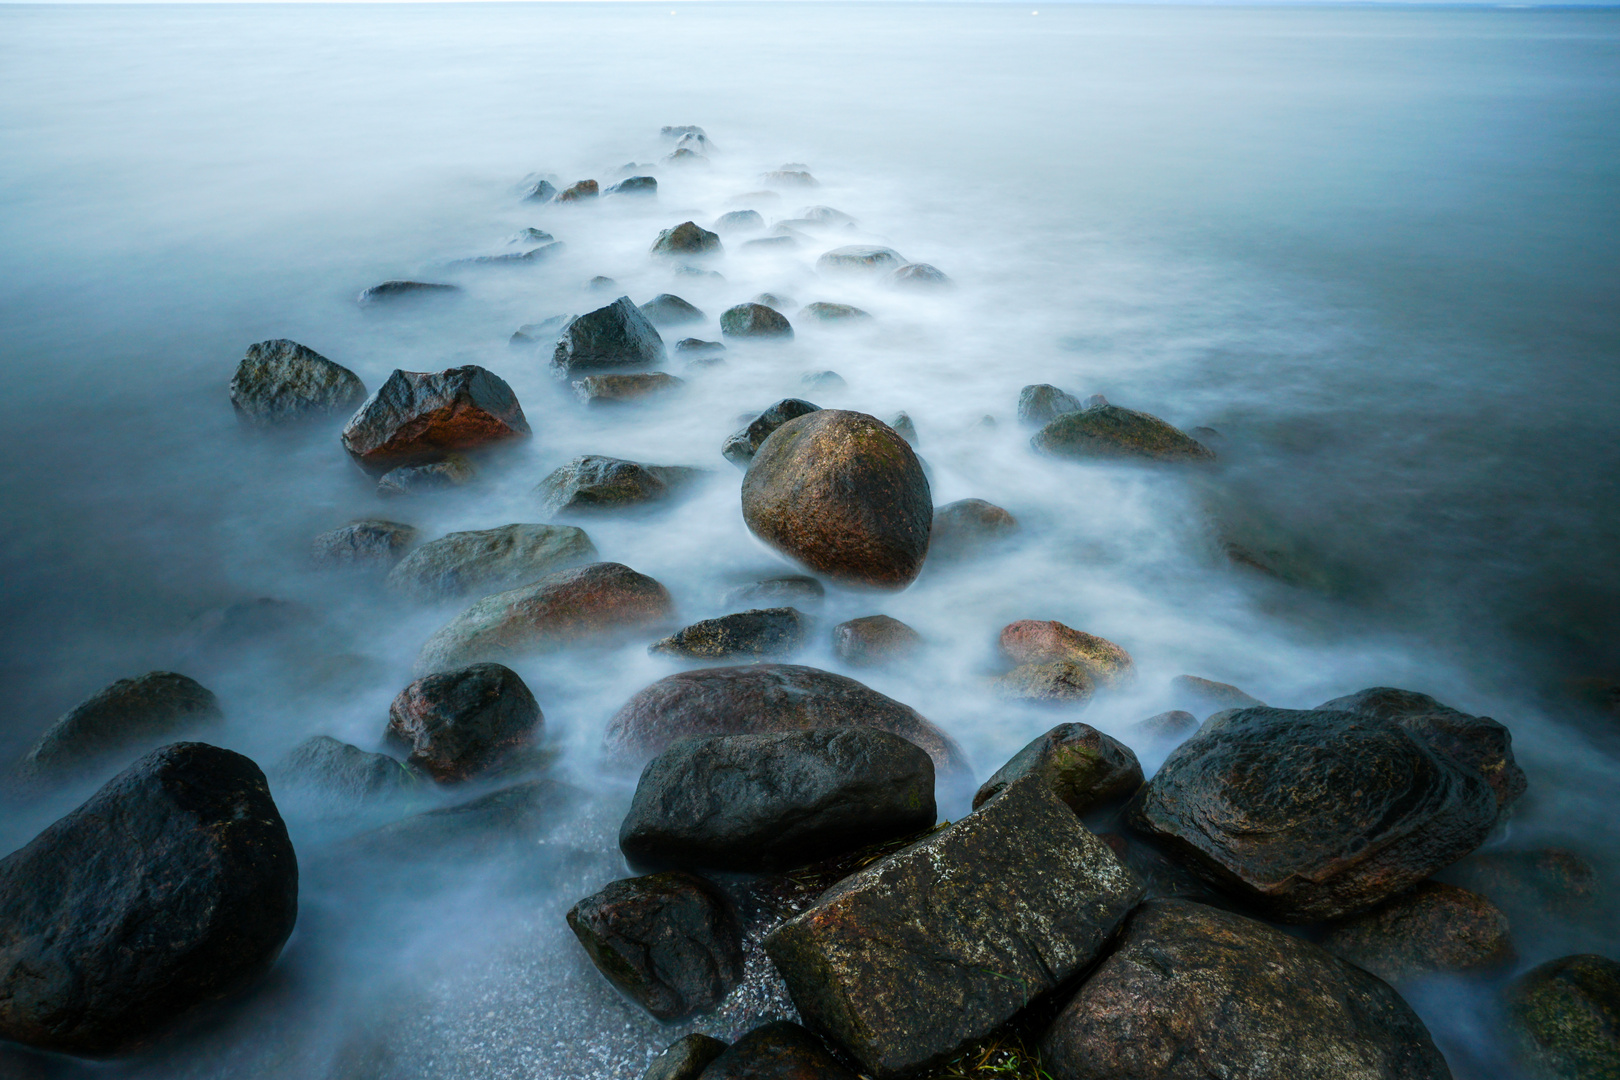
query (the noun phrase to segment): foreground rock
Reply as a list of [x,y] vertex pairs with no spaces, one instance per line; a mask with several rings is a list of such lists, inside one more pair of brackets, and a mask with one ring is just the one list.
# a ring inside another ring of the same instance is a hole
[[1427,974],[1493,971],[1509,964],[1516,958],[1506,916],[1483,896],[1449,885],[1426,880],[1412,890],[1363,913],[1334,925],[1320,943],[1327,951],[1394,984]]
[[484,661],[498,662],[586,643],[652,626],[671,617],[672,601],[666,589],[655,580],[618,563],[592,563],[585,566],[555,572],[519,588],[483,598],[429,638],[418,658],[414,670],[421,675]]
[[1094,962],[1141,895],[1141,884],[1041,781],[1027,778],[957,823],[895,853],[828,890],[814,908],[782,925],[765,940],[766,950],[787,982],[798,1012],[883,1080],[945,1060],[970,1042],[990,1034],[1037,997],[1052,990]]
[[0,1038],[51,1051],[92,1057],[127,1052],[152,1042],[193,1008],[239,990],[265,973],[275,961],[297,918],[298,864],[285,827],[258,766],[240,754],[199,743],[176,743],[142,757],[75,810],[0,862]]
[[820,1039],[803,1027],[788,1021],[776,1021],[751,1030],[715,1059],[702,1073],[703,1080],[857,1080],[856,1075],[842,1066],[829,1052]]
[[876,667],[905,660],[916,654],[922,645],[921,635],[911,627],[887,615],[875,615],[849,620],[836,626],[833,631],[833,652],[844,662],[857,667]]
[[363,307],[372,307],[406,300],[458,294],[461,290],[458,286],[445,283],[422,282],[410,280],[390,280],[366,289],[359,294],[356,302]]
[[1603,956],[1588,954],[1563,957],[1539,966],[1518,979],[1509,993],[1508,1004],[1521,1058],[1544,1080],[1613,1080],[1620,1075],[1620,963]]
[[418,496],[470,485],[477,479],[478,473],[471,461],[463,454],[451,453],[442,460],[422,465],[396,467],[384,473],[377,483],[376,493],[381,497]]
[[656,502],[664,499],[700,474],[701,470],[686,467],[649,465],[598,455],[584,455],[560,467],[547,476],[535,490],[545,510],[553,516],[569,513],[585,513],[622,508]]
[[118,680],[86,699],[52,724],[25,755],[22,764],[23,776],[38,778],[86,766],[115,752],[172,738],[180,733],[218,725],[224,717],[216,696],[190,677],[172,672],[151,672],[137,677]]
[[1034,436],[1032,443],[1039,450],[1055,456],[1086,460],[1099,459],[1109,460],[1130,459],[1170,462],[1213,461],[1216,455],[1200,442],[1155,416],[1115,406],[1104,401],[1057,417]]
[[480,366],[468,365],[433,373],[394,371],[383,385],[351,418],[341,434],[342,445],[364,470],[379,476],[396,467],[430,463],[456,451],[474,450],[531,435],[531,429],[516,398],[506,382]]
[[251,345],[230,382],[230,397],[238,419],[249,426],[266,427],[352,412],[366,397],[364,385],[352,371],[291,340],[277,339]]
[[1050,384],[1030,384],[1021,390],[1017,406],[1018,419],[1023,423],[1042,427],[1059,416],[1080,411],[1084,406],[1078,398]]
[[387,568],[397,563],[418,536],[418,530],[411,525],[376,519],[368,519],[353,522],[317,536],[312,543],[312,560],[320,566],[371,566]]
[[391,702],[387,736],[410,749],[407,762],[443,784],[464,781],[493,770],[536,740],[543,722],[542,713],[531,691],[514,671],[498,663],[484,663],[429,675],[412,682]]
[[762,664],[745,667],[718,667],[677,673],[654,683],[635,694],[610,721],[604,738],[610,753],[637,765],[662,752],[677,740],[696,735],[747,734],[864,725],[897,735],[927,751],[939,773],[965,771],[967,761],[955,741],[913,710],[851,679],[811,667],[782,664]]
[[996,796],[1010,784],[1026,776],[1038,776],[1077,816],[1132,796],[1143,782],[1143,771],[1133,750],[1087,724],[1065,723],[1034,739],[990,778],[976,793],[973,803],[975,809]]
[[737,466],[746,469],[767,437],[785,423],[800,416],[819,411],[819,406],[801,399],[789,398],[776,402],[748,424],[745,428],[729,438],[722,447],[723,456]]
[[679,740],[646,765],[619,835],[619,846],[633,866],[760,872],[785,869],[927,829],[935,823],[934,766],[927,753],[905,739],[871,727],[845,726],[813,730]]
[[840,410],[819,410],[786,422],[769,435],[756,453],[741,487],[744,522],[757,537],[811,569],[848,585],[902,590],[917,577],[928,549],[933,510],[928,482],[913,449],[895,432],[870,415]]
[[793,330],[787,318],[771,308],[758,303],[745,303],[728,308],[719,318],[723,336],[737,338],[792,338]]
[[596,966],[611,983],[661,1021],[673,1021],[713,1008],[742,980],[743,960],[740,929],[724,898],[712,885],[691,873],[669,872],[615,881],[575,905],[567,914],[568,924]]
[[666,395],[683,387],[686,383],[681,379],[663,372],[593,375],[571,383],[575,394],[589,406],[616,405],[640,402]]
[[1175,750],[1130,805],[1130,822],[1215,884],[1251,902],[1275,918],[1296,923],[1340,918],[1371,908],[1469,853],[1486,838],[1496,820],[1496,798],[1484,778],[1397,727],[1371,724],[1358,714],[1330,711],[1296,711],[1257,707],[1220,714]]
[[692,659],[716,660],[738,658],[782,657],[793,654],[802,646],[805,635],[805,619],[801,613],[789,606],[767,609],[756,609],[699,621],[649,646],[649,652]]
[[627,296],[621,296],[611,304],[571,320],[560,330],[551,361],[553,373],[564,378],[592,370],[661,365],[666,357],[663,341],[655,327]]
[[838,248],[824,253],[817,261],[817,270],[824,272],[838,272],[871,273],[894,270],[905,264],[905,260],[894,250],[884,247],[861,245],[852,245]]
[[672,294],[661,294],[639,307],[640,311],[656,326],[673,326],[705,321],[706,316],[703,311],[685,300]]
[[1045,1067],[1063,1080],[1117,1080],[1121,1077],[1152,1077],[1156,1080],[1201,1080],[1218,1075],[1264,1080],[1449,1080],[1449,1069],[1419,1018],[1387,984],[1312,945],[1248,918],[1184,900],[1152,900],[1133,913],[1117,949],[1084,984],[1044,1037],[1040,1049]]
[[322,734],[305,740],[288,753],[274,769],[276,790],[292,790],[318,799],[333,807],[351,810],[415,789],[420,785],[419,778],[400,762],[384,754],[372,753]]
[[682,1038],[665,1049],[652,1063],[640,1080],[696,1080],[708,1065],[727,1049],[727,1044],[710,1036],[695,1032]]
[[433,601],[504,590],[572,565],[595,560],[599,554],[585,532],[574,526],[518,523],[492,529],[451,533],[418,548],[396,566],[387,579],[389,588],[420,601]]
[[656,255],[690,257],[717,254],[723,249],[718,234],[704,229],[690,220],[677,226],[661,231],[650,248],[651,253]]
[[1016,663],[1024,664],[1066,661],[1082,666],[1097,684],[1104,687],[1116,687],[1129,680],[1134,673],[1131,657],[1123,648],[1104,638],[1076,630],[1056,621],[1040,620],[1022,620],[1010,624],[1001,631],[999,642],[1002,653]]
[[982,499],[969,498],[935,508],[928,557],[935,560],[952,561],[973,558],[1007,542],[1019,529],[1019,523],[1011,513]]

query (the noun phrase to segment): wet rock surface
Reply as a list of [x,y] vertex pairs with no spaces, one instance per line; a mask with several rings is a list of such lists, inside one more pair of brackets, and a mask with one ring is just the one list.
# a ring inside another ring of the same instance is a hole
[[742,430],[730,437],[722,447],[722,454],[736,466],[747,468],[760,446],[771,433],[788,421],[819,410],[819,406],[802,399],[788,398],[777,402],[765,410]]
[[1017,780],[1029,775],[1039,777],[1077,816],[1132,796],[1143,782],[1143,771],[1133,751],[1122,743],[1083,723],[1064,723],[1038,737],[1020,751],[979,788],[972,803],[976,809]]
[[582,180],[557,193],[554,201],[560,203],[579,202],[597,198],[600,193],[600,186],[596,180]]
[[755,609],[699,621],[649,646],[651,653],[694,659],[712,659],[780,657],[793,654],[802,646],[806,629],[804,616],[791,606],[766,609]]
[[857,1080],[856,1075],[838,1062],[818,1037],[803,1027],[789,1021],[775,1021],[750,1031],[715,1059],[701,1075],[704,1080]]
[[655,326],[674,326],[705,321],[706,316],[702,310],[678,296],[665,293],[657,296],[638,308]]
[[727,1049],[727,1044],[708,1035],[695,1032],[681,1038],[669,1046],[655,1059],[640,1080],[696,1080],[707,1066],[717,1057]]
[[666,357],[663,341],[655,327],[627,296],[621,296],[612,303],[574,319],[560,329],[551,361],[553,373],[562,378],[595,370],[631,367],[652,367],[663,363]]
[[872,615],[849,620],[833,627],[833,652],[842,661],[855,667],[875,667],[903,661],[915,655],[922,647],[923,639],[915,629],[887,615]]
[[711,356],[726,352],[724,343],[707,341],[696,338],[686,338],[678,341],[675,347],[677,353],[692,358]]
[[717,254],[723,249],[718,234],[705,229],[690,220],[677,226],[661,231],[650,249],[654,255],[696,256]]
[[1426,880],[1411,890],[1359,915],[1333,925],[1320,943],[1327,951],[1394,984],[1427,974],[1494,971],[1507,965],[1516,958],[1506,916],[1483,896],[1449,885]]
[[1018,521],[1011,513],[982,499],[972,498],[957,501],[935,509],[928,555],[930,559],[948,561],[967,559],[986,553],[1006,543],[1019,531]]
[[1103,402],[1060,415],[1046,424],[1032,439],[1035,448],[1053,456],[1087,460],[1149,460],[1165,462],[1211,462],[1216,455],[1200,442],[1157,417]]
[[249,426],[264,427],[307,421],[352,412],[366,397],[364,385],[353,372],[300,344],[285,338],[251,344],[230,382],[230,397],[238,419]]
[[1111,687],[1127,682],[1134,672],[1130,655],[1118,645],[1101,637],[1073,629],[1059,622],[1048,620],[1023,620],[1006,625],[1001,632],[999,642],[1002,653],[1016,663],[1025,664],[1067,661],[1083,667],[1098,686]]
[[395,567],[386,581],[391,589],[419,600],[432,601],[505,590],[571,565],[596,560],[598,553],[585,531],[574,526],[518,523],[490,529],[451,533],[420,546]]
[[353,522],[317,536],[312,543],[312,560],[322,566],[368,566],[386,569],[397,563],[418,537],[418,530],[412,525],[378,519],[367,519]]
[[685,467],[649,465],[598,455],[587,455],[575,459],[549,474],[535,490],[544,509],[550,515],[589,513],[652,503],[665,499],[702,471]]
[[480,366],[468,365],[432,373],[395,371],[349,421],[341,434],[342,445],[361,468],[378,476],[396,467],[432,463],[452,452],[474,450],[529,436],[532,431],[516,398],[506,382]]
[[537,740],[543,721],[541,710],[529,688],[515,672],[499,663],[484,663],[428,675],[409,684],[390,704],[387,734],[391,740],[409,749],[407,762],[443,784],[470,780],[501,765],[505,759]]
[[224,714],[215,695],[190,677],[177,673],[158,671],[114,682],[83,701],[52,724],[25,755],[20,770],[25,777],[38,779],[87,767],[117,752],[166,740],[184,732],[209,729],[223,722]]
[[738,304],[726,310],[719,318],[723,336],[738,338],[792,338],[793,330],[787,318],[773,309],[757,303]]
[[614,405],[639,402],[667,395],[685,386],[683,379],[661,372],[591,375],[571,383],[576,395],[590,406]]
[[1541,965],[1518,979],[1508,993],[1508,1005],[1521,1059],[1543,1080],[1613,1080],[1620,1075],[1620,963],[1603,956],[1586,954],[1563,957]]
[[603,194],[610,195],[656,196],[658,187],[656,177],[640,175],[628,177],[606,188]]

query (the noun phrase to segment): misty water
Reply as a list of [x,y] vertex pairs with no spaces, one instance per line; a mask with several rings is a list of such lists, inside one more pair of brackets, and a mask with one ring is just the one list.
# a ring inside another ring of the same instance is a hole
[[[1184,672],[1233,683],[1274,705],[1305,708],[1370,685],[1404,686],[1507,723],[1532,786],[1493,846],[1567,846],[1593,860],[1613,896],[1615,722],[1586,693],[1620,681],[1620,441],[1612,433],[1620,366],[1620,14],[1610,11],[787,4],[0,7],[0,352],[5,368],[1,758],[15,759],[55,717],[109,681],[159,668],[189,673],[220,694],[229,722],[208,737],[269,766],[306,737],[324,733],[373,750],[420,644],[464,604],[411,605],[371,580],[312,568],[310,538],[360,516],[408,521],[426,536],[542,519],[535,483],[585,452],[711,470],[689,496],[653,510],[580,520],[600,552],[667,585],[682,623],[720,613],[732,586],[793,570],[743,527],[737,471],[718,450],[744,417],[785,396],[915,421],[936,504],[983,497],[1018,516],[1018,542],[980,561],[926,571],[898,595],[830,589],[801,662],[840,671],[827,635],[844,618],[886,612],[927,638],[917,663],[855,677],[919,710],[961,742],[981,780],[1038,732],[1076,717],[1112,733],[1173,704],[1166,683]],[[82,1071],[106,1077],[626,1077],[689,1028],[734,1034],[746,1010],[665,1028],[612,993],[562,924],[573,901],[626,872],[610,841],[635,780],[600,767],[604,724],[635,690],[680,668],[641,641],[514,663],[541,703],[556,773],[581,790],[573,815],[521,856],[366,866],[341,856],[350,822],[277,790],[303,869],[299,925],[270,981],[143,1056]],[[289,337],[352,369],[374,391],[390,373],[479,363],[511,383],[535,432],[466,489],[385,503],[337,445],[338,423],[270,439],[238,429],[226,385],[248,344]],[[687,370],[681,395],[640,409],[585,409],[547,369],[545,352],[507,344],[518,325],[671,291],[709,314],[664,336],[718,339],[718,312],[763,291],[865,308],[871,323],[836,329],[800,320],[791,344],[731,343],[722,366]],[[1198,470],[1064,462],[1035,455],[1014,413],[1020,387],[1040,381],[1218,433],[1219,465]],[[999,627],[1020,618],[1057,619],[1128,648],[1139,675],[1075,715],[1007,701],[990,689]],[[679,277],[646,251],[660,228],[751,207],[773,222],[827,204],[857,219],[793,251],[747,256],[730,239],[716,278]],[[1406,990],[1459,1077],[1507,1077],[1490,980],[1436,979]],[[920,295],[814,272],[822,249],[877,242],[950,274],[955,290]],[[1514,927],[1521,964],[1618,947],[1608,902],[1581,917]],[[562,207],[520,202],[519,183],[536,171],[571,181],[656,174],[659,196]],[[3,806],[0,847],[10,852],[92,792],[111,772]],[[531,226],[555,234],[567,251],[538,266],[454,267]],[[460,283],[458,299],[367,312],[355,294],[392,277]],[[280,622],[229,642],[208,633],[212,612],[261,597],[291,602]],[[708,169],[667,166],[661,125],[702,124],[716,146]],[[821,186],[738,200],[788,162],[805,164]],[[844,389],[805,388],[804,373],[836,370]],[[1150,770],[1171,747],[1137,743]]]

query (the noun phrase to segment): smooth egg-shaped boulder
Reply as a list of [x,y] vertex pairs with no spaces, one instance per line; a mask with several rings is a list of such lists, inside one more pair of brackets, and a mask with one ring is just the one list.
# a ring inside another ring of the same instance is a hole
[[928,481],[911,446],[891,428],[866,413],[822,409],[783,423],[760,446],[743,481],[741,497],[744,521],[756,536],[807,568],[847,586],[895,590],[909,586],[921,570],[929,545],[934,510]]

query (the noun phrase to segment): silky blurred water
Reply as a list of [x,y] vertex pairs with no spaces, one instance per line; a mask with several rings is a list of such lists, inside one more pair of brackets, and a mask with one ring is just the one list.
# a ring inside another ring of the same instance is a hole
[[[685,621],[721,612],[730,586],[790,569],[743,528],[736,471],[718,451],[741,417],[786,396],[916,421],[937,504],[979,496],[1013,511],[1024,530],[1010,551],[925,575],[901,595],[830,592],[803,662],[839,669],[826,635],[839,620],[883,611],[920,629],[929,648],[917,665],[856,677],[917,708],[961,741],[981,778],[1064,714],[1009,704],[988,690],[996,631],[1014,618],[1055,618],[1126,646],[1139,678],[1079,715],[1110,732],[1170,705],[1165,683],[1182,672],[1233,682],[1273,704],[1303,708],[1371,684],[1410,687],[1509,724],[1532,788],[1501,844],[1565,843],[1600,861],[1614,848],[1612,722],[1576,691],[1620,681],[1616,403],[1620,384],[1620,13],[1570,10],[773,4],[0,7],[0,351],[9,397],[0,449],[4,710],[0,757],[14,758],[59,714],[108,681],[158,667],[187,671],[221,694],[230,721],[210,737],[269,764],[312,733],[374,747],[418,646],[460,606],[407,606],[369,583],[311,569],[309,538],[359,515],[410,521],[427,535],[543,519],[531,489],[551,468],[583,452],[712,469],[692,497],[656,511],[582,521],[601,552],[667,584]],[[401,878],[321,860],[342,835],[283,798],[305,868],[300,927],[270,984],[157,1051],[95,1075],[155,1077],[620,1077],[687,1029],[656,1025],[603,987],[560,922],[571,901],[623,871],[600,843],[629,789],[595,762],[605,720],[637,689],[677,668],[641,644],[519,664],[544,709],[560,772],[601,800],[540,864],[421,865]],[[337,447],[336,424],[279,439],[239,431],[225,388],[247,344],[279,336],[301,341],[378,386],[390,372],[482,363],[512,384],[536,434],[471,491],[383,504]],[[718,338],[717,313],[764,290],[864,307],[873,323],[841,331],[800,322],[791,345],[731,345],[724,366],[689,372],[684,394],[653,408],[586,411],[510,333],[520,324],[672,291],[703,308],[709,321],[665,336]],[[1056,462],[1034,456],[1013,406],[1032,381],[1218,430],[1219,468],[1195,472]],[[859,221],[794,252],[748,257],[730,240],[716,280],[677,277],[646,253],[659,229],[750,205],[774,222],[819,203]],[[1410,993],[1460,1076],[1504,1076],[1488,987],[1443,980]],[[813,272],[821,249],[879,242],[951,274],[956,290],[922,297]],[[659,197],[564,208],[517,201],[526,173],[612,182],[630,162],[659,177]],[[250,649],[200,644],[197,617],[260,596],[300,604],[289,627]],[[1522,962],[1616,947],[1602,916],[1520,929]],[[460,301],[368,312],[353,303],[359,289],[398,276],[462,283]],[[538,267],[455,269],[530,225],[556,234],[567,253]],[[0,845],[10,851],[83,798],[103,776],[5,809]],[[660,125],[702,124],[717,147],[708,169],[666,166]],[[822,186],[734,202],[786,162],[805,163]],[[1232,564],[1226,543],[1262,553],[1279,577]],[[837,392],[805,389],[800,376],[831,368],[848,382]],[[601,273],[621,286],[602,296],[582,286]],[[1169,747],[1137,746],[1150,767]]]

